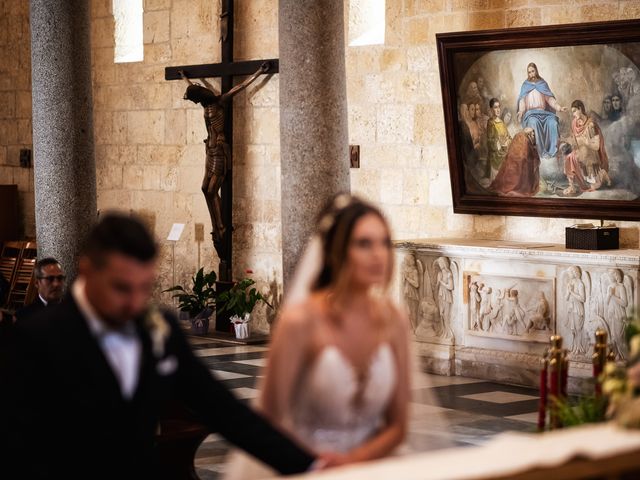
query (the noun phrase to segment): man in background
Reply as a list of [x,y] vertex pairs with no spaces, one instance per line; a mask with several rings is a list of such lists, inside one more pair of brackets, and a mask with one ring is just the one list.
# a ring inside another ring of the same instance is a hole
[[65,282],[66,277],[60,264],[55,258],[47,257],[40,260],[35,264],[34,273],[38,295],[32,303],[20,309],[16,313],[16,317],[18,321],[24,320],[44,308],[59,303],[63,298]]

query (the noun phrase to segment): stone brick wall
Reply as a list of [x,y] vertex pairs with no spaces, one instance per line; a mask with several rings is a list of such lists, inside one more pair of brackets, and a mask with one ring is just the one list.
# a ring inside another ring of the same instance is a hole
[[[636,18],[640,18],[640,1],[547,0],[387,0],[387,29],[385,46],[347,47],[347,67],[350,143],[361,145],[361,169],[352,171],[352,186],[354,191],[382,204],[391,220],[397,238],[411,238],[447,236],[524,240],[538,238],[539,232],[545,232],[545,241],[564,243],[564,227],[576,222],[570,219],[493,216],[453,215],[435,37],[440,32],[500,28]],[[638,223],[621,222],[623,245],[638,247]]]
[[21,223],[18,230],[22,237],[35,237],[35,218],[33,176],[33,169],[20,167],[19,159],[20,149],[32,149],[31,102],[31,73],[29,15],[28,1],[0,1],[0,184],[17,184],[19,193],[19,208]]
[[[98,205],[100,209],[125,208],[136,212],[145,218],[163,245],[161,261],[161,289],[170,287],[173,276],[170,245],[165,240],[173,222],[187,223],[182,238],[175,246],[176,283],[184,283],[202,265],[208,270],[217,266],[217,258],[211,243],[209,215],[201,189],[205,156],[203,140],[206,136],[202,107],[183,99],[186,84],[181,81],[164,81],[164,68],[168,66],[220,62],[219,26],[219,2],[207,0],[146,0],[144,16],[144,62],[113,64],[113,20],[109,0],[93,0],[92,45]],[[278,75],[260,80],[234,98],[234,278],[244,276],[246,268],[252,270],[262,289],[277,292],[282,270],[280,256],[280,192]],[[261,0],[242,0],[236,2],[235,60],[277,57],[277,2]],[[204,224],[205,242],[196,242],[195,224]]]
[[[640,3],[632,0],[401,0],[387,0],[387,28],[385,45],[365,47],[347,47],[347,67],[350,143],[361,145],[361,168],[352,170],[352,190],[382,205],[390,217],[397,238],[449,236],[525,240],[544,230],[548,241],[563,242],[564,227],[575,222],[570,219],[453,215],[435,41],[436,32],[632,18],[640,18]],[[122,208],[142,214],[162,242],[174,222],[187,223],[182,240],[175,246],[176,282],[185,282],[201,265],[211,268],[217,263],[208,234],[210,228],[206,205],[200,189],[203,173],[205,128],[200,107],[183,100],[184,83],[164,81],[164,66],[220,61],[218,25],[219,2],[210,0],[146,0],[144,19],[145,58],[141,63],[114,64],[111,0],[92,0],[92,32],[94,111],[99,209]],[[234,99],[234,276],[239,277],[251,268],[261,288],[279,296],[282,274],[281,257],[278,76],[257,83]],[[17,152],[21,146],[30,146],[30,83],[28,9],[26,0],[0,1],[0,169],[0,179],[19,183],[26,233],[34,232],[32,171],[17,167]],[[236,0],[236,60],[278,57],[277,0]],[[163,241],[161,289],[172,283],[171,247]],[[623,244],[638,247],[638,223],[623,223]],[[205,225],[205,242],[195,242],[195,224]],[[264,320],[259,328],[269,328]]]

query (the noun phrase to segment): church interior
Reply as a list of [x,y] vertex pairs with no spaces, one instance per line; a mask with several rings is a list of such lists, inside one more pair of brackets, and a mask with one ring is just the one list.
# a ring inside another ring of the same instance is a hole
[[[0,310],[6,319],[40,295],[34,272],[37,260],[51,256],[60,261],[70,290],[83,237],[102,213],[117,210],[137,216],[152,233],[159,247],[153,301],[174,310],[197,358],[238,398],[251,405],[260,394],[272,333],[321,208],[339,192],[348,192],[378,207],[389,224],[395,259],[389,294],[408,316],[411,355],[415,356],[405,454],[307,476],[327,478],[462,478],[538,479],[637,478],[640,473],[640,433],[616,427],[616,419],[584,427],[579,408],[601,408],[603,395],[618,394],[601,381],[609,364],[628,379],[640,354],[640,337],[628,344],[633,325],[639,334],[640,206],[636,180],[640,180],[640,40],[636,38],[614,66],[630,76],[622,95],[623,117],[607,119],[595,94],[583,98],[585,117],[569,92],[590,89],[598,74],[552,71],[544,56],[535,69],[555,93],[561,134],[581,145],[573,123],[599,115],[591,134],[621,139],[607,145],[610,169],[599,164],[583,174],[568,174],[569,168],[580,168],[579,155],[567,152],[556,168],[560,187],[545,173],[561,154],[540,151],[532,194],[503,190],[508,207],[491,207],[504,197],[485,193],[509,182],[490,159],[464,147],[464,135],[475,136],[460,95],[470,82],[463,77],[464,60],[449,66],[455,86],[443,70],[442,41],[452,32],[476,33],[604,22],[640,22],[639,0],[199,0],[0,0]],[[497,93],[497,83],[513,65],[485,59],[470,72],[489,67],[476,116],[493,119],[509,111],[514,146],[521,129],[517,117],[519,85],[527,79],[527,61],[517,61],[506,98]],[[215,433],[198,437],[192,452],[194,475],[176,478],[224,479],[230,443]],[[198,282],[234,297],[238,283],[256,290],[246,309],[196,307],[188,303]],[[603,225],[615,231],[616,245],[569,248],[569,235],[590,233],[588,228],[568,230],[577,224]],[[640,427],[640,402],[634,411],[620,407],[628,424]],[[630,402],[640,391],[640,373],[635,369],[636,383],[619,394]],[[218,104],[194,95],[195,87],[224,96]],[[502,113],[492,113],[494,95],[502,102]],[[565,402],[564,416],[553,408],[558,397]],[[619,165],[629,151],[629,171]]]

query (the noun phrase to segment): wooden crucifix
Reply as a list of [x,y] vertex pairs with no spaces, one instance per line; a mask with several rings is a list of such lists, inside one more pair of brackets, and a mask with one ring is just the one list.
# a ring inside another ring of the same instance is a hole
[[[233,120],[232,98],[263,74],[270,74],[279,72],[279,59],[257,60],[233,62],[234,0],[222,0],[220,35],[222,57],[221,63],[180,66],[165,68],[165,80],[185,79],[188,84],[184,98],[203,105],[208,136],[205,140],[206,164],[202,190],[206,200],[211,219],[213,244],[220,260],[219,269],[219,280],[229,282],[232,277],[232,179],[233,172],[232,149],[233,138],[232,134]],[[221,77],[221,91],[217,92],[204,78]],[[234,76],[249,76],[240,84],[233,87]],[[202,85],[194,83],[189,79],[200,79]]]

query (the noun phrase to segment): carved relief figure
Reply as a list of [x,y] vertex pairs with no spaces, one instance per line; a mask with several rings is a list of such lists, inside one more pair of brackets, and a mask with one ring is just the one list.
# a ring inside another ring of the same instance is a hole
[[422,264],[419,260],[416,260],[414,253],[407,253],[402,264],[401,273],[403,281],[403,295],[409,309],[409,317],[414,331],[418,324],[418,307],[420,300],[420,291],[422,274],[420,273]]
[[269,62],[264,62],[258,71],[224,94],[220,94],[213,86],[204,79],[200,79],[202,85],[194,83],[181,71],[182,78],[189,84],[183,98],[202,106],[204,110],[204,118],[207,131],[207,137],[204,141],[205,145],[206,159],[205,172],[201,188],[206,200],[212,225],[212,235],[215,243],[221,241],[227,227],[223,224],[221,204],[221,198],[219,192],[227,172],[231,168],[230,150],[224,133],[225,105],[235,95],[246,88],[262,74],[268,72],[270,67]]
[[489,330],[493,332],[501,332],[505,330],[504,320],[502,315],[505,297],[509,289],[497,289],[495,295],[491,300],[490,317],[490,326]]
[[525,331],[529,333],[533,330],[551,330],[551,321],[549,304],[543,291],[540,291],[537,299],[533,306],[529,310],[530,314],[526,323],[527,323]]
[[469,289],[470,293],[469,297],[470,309],[470,328],[473,330],[480,330],[480,307],[482,298],[479,292],[479,285],[475,282],[471,282]]
[[[540,278],[523,278],[493,274],[474,274],[469,277],[469,316],[468,331],[475,335],[502,338],[510,338],[522,341],[548,342],[549,332],[555,331],[554,308],[555,292],[553,280]],[[478,304],[477,324],[474,319],[476,302]]]
[[436,288],[437,294],[436,298],[442,324],[442,332],[448,337],[452,337],[452,333],[450,329],[450,314],[452,307],[453,301],[454,281],[454,277],[450,267],[450,260],[446,257],[440,257],[434,262],[434,266],[439,269],[436,278]]
[[491,294],[492,296],[492,288],[481,283],[479,291],[481,299],[480,304],[480,326],[483,331],[489,331],[492,325],[491,319],[492,311]]
[[621,358],[625,358],[624,333],[627,322],[627,318],[633,303],[633,282],[630,276],[626,275],[619,269],[609,269],[608,276],[610,282],[607,288],[605,304],[606,312],[606,319],[609,323],[615,350]]
[[419,314],[419,323],[415,332],[416,336],[428,338],[436,337],[440,337],[443,333],[441,324],[440,323],[438,315],[439,315],[438,309],[434,303],[430,300],[423,299],[420,303]]
[[453,333],[450,327],[450,319],[452,314],[455,285],[455,272],[456,264],[445,257],[438,257],[429,268],[425,268],[420,260],[415,261],[420,278],[420,286],[419,291],[420,299],[417,317],[417,326],[414,331],[416,337],[426,339],[443,340],[447,342],[453,340]]
[[570,329],[572,338],[571,339],[570,349],[573,354],[586,354],[588,347],[588,340],[587,333],[584,329],[585,319],[585,303],[587,299],[585,283],[581,277],[586,276],[587,285],[589,282],[588,272],[582,272],[579,266],[573,266],[568,269],[567,274],[569,278],[566,287],[565,298],[567,302],[567,309],[566,326]]
[[514,289],[510,289],[508,295],[505,297],[503,305],[503,320],[502,324],[505,332],[510,335],[518,335],[518,324],[522,324],[523,328],[527,329],[524,320],[524,309],[519,304],[518,291]]

